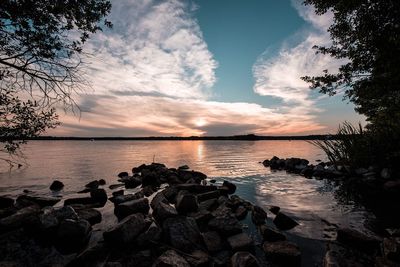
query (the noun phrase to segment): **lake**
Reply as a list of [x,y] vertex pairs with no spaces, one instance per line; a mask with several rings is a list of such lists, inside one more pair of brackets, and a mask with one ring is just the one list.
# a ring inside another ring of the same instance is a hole
[[[76,192],[83,189],[85,184],[95,179],[106,179],[107,185],[117,183],[117,174],[122,171],[131,171],[132,167],[138,166],[144,163],[159,162],[171,167],[177,167],[186,164],[195,170],[201,171],[219,182],[225,179],[234,182],[238,187],[237,194],[250,201],[266,209],[271,205],[280,206],[282,211],[296,219],[301,224],[286,233],[294,240],[305,247],[306,255],[320,257],[323,246],[320,242],[318,246],[312,243],[334,239],[334,230],[330,224],[355,227],[360,230],[366,230],[363,223],[372,216],[362,208],[336,196],[334,184],[323,180],[307,179],[301,176],[280,171],[274,172],[259,163],[275,155],[282,158],[297,157],[308,159],[312,164],[319,160],[326,160],[322,151],[305,141],[31,141],[23,148],[27,163],[19,169],[9,170],[6,164],[1,164],[0,183],[0,195],[20,195],[24,189],[40,193],[51,194],[49,187],[54,178],[61,181],[66,185],[61,193],[63,197],[76,196]],[[105,227],[115,219],[112,213],[112,205],[108,203],[104,208],[105,215],[102,223],[98,227]],[[310,239],[314,242],[304,242]]]

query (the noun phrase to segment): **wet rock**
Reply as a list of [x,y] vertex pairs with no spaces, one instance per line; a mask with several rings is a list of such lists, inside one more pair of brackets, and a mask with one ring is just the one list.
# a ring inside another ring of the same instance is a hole
[[120,190],[119,190],[112,192],[113,197],[124,195],[124,190],[122,189]]
[[162,230],[157,224],[153,223],[152,223],[148,229],[144,232],[139,235],[136,240],[136,244],[140,247],[148,247],[153,246],[155,242],[157,242],[161,239],[162,235]]
[[111,197],[112,198],[108,199],[116,205],[126,202],[142,198],[145,196],[141,193],[134,193],[136,194],[119,195]]
[[240,233],[232,236],[227,239],[227,240],[230,246],[233,251],[246,250],[248,250],[252,248],[254,244],[252,239],[245,233]]
[[147,197],[151,196],[155,191],[153,187],[154,186],[152,186],[148,185],[150,186],[146,186],[142,188],[141,192],[143,192],[143,194]]
[[121,183],[119,184],[113,184],[108,187],[112,190],[123,186],[126,184]]
[[183,165],[179,167],[178,166],[178,170],[187,170],[191,168],[187,165]]
[[299,224],[288,216],[281,212],[279,212],[274,219],[273,222],[280,230],[288,230],[293,228]]
[[223,184],[223,186],[228,188],[228,194],[234,194],[236,190],[236,185],[228,181],[224,181]]
[[142,173],[142,186],[144,187],[150,185],[154,186],[158,186],[160,183],[158,179],[158,177],[156,173],[148,170],[143,170]]
[[2,219],[0,219],[0,233],[11,230],[16,229],[23,226],[23,225],[28,219],[28,218],[37,214],[41,211],[40,210],[38,206],[32,206],[24,208],[23,208],[19,210],[15,213],[9,216]]
[[93,200],[93,202],[98,203],[100,204],[98,205],[104,206],[108,199],[106,191],[103,189],[94,189],[90,191],[90,195]]
[[153,213],[152,214],[156,221],[160,223],[161,223],[168,218],[174,217],[178,215],[178,213],[174,207],[168,204],[163,202],[159,202],[157,206],[153,209]]
[[233,216],[231,208],[230,208],[223,204],[221,204],[218,208],[213,211],[212,214],[215,217],[220,217]]
[[90,224],[90,225],[94,225],[101,222],[102,220],[102,214],[98,210],[91,208],[87,209],[76,209],[76,212],[81,219],[87,220]]
[[235,211],[235,216],[238,220],[242,220],[246,218],[248,212],[246,208],[243,206],[239,206]]
[[95,181],[92,181],[85,185],[86,188],[91,189],[97,189],[99,186],[100,185],[98,180],[93,180]]
[[54,180],[50,186],[50,190],[55,191],[59,191],[63,189],[64,185],[61,181],[55,180],[55,182]]
[[118,175],[119,178],[123,178],[129,176],[128,172],[120,172]]
[[131,177],[128,179],[124,180],[125,186],[125,188],[130,189],[131,189],[135,188],[142,184],[142,181],[140,177]]
[[169,250],[165,252],[153,263],[152,267],[190,267],[189,263],[182,257],[173,250]]
[[208,225],[211,230],[214,230],[225,236],[229,236],[240,233],[242,232],[242,228],[238,220],[232,215],[225,215],[227,216],[222,216],[211,219]]
[[119,265],[114,265],[110,266],[108,262],[105,267],[121,267],[128,266],[141,267],[145,267],[152,266],[152,264],[154,260],[151,254],[151,250],[144,250],[131,254],[126,255],[121,262],[116,262],[116,264],[121,264]]
[[213,252],[221,251],[224,247],[223,248],[223,243],[220,235],[215,231],[210,231],[202,233],[202,235],[204,243],[205,244],[208,251]]
[[142,198],[140,199],[124,202],[116,206],[114,212],[116,216],[120,219],[127,217],[129,215],[136,213],[140,213],[147,214],[150,208],[148,199],[146,198]]
[[209,191],[211,192],[201,193],[203,194],[198,194],[197,197],[198,201],[201,202],[211,199],[216,199],[220,197],[220,191]]
[[260,225],[265,224],[265,220],[267,219],[267,213],[262,208],[258,206],[254,206],[252,210],[251,215],[252,222],[256,225]]
[[184,255],[184,257],[189,264],[194,267],[206,267],[210,266],[210,258],[208,254],[200,250],[196,250],[191,253],[192,254],[186,255]]
[[54,197],[41,196],[27,195],[20,195],[16,200],[17,202],[25,200],[30,201],[40,206],[41,207],[52,206],[59,202],[61,199],[62,198]]
[[286,236],[277,230],[272,228],[272,227],[265,225],[260,225],[258,228],[259,231],[264,241],[274,242],[278,241],[282,241],[286,240]]
[[169,218],[164,221],[163,226],[163,231],[168,240],[173,247],[186,252],[190,252],[200,248],[201,240],[202,239],[197,225],[194,219],[189,217],[179,216],[177,217]]
[[272,206],[268,209],[274,214],[277,215],[279,213],[280,209],[280,207],[278,206]]
[[358,249],[363,250],[367,252],[372,252],[379,249],[379,246],[380,242],[377,238],[369,236],[358,231],[353,229],[347,228],[340,228],[337,232],[337,240],[342,243]]
[[53,239],[60,221],[57,218],[54,213],[54,208],[50,207],[44,208],[38,213],[25,219],[23,226],[25,231],[36,238],[42,241],[49,242]]
[[189,192],[199,194],[212,191],[216,191],[218,188],[215,186],[207,186],[196,184],[181,184],[176,186],[176,187],[178,190],[182,190],[189,191]]
[[56,248],[62,253],[68,254],[82,250],[89,240],[91,235],[91,227],[89,223],[85,220],[81,219],[77,220],[72,220],[68,219],[61,222],[59,226],[57,231],[57,235]]
[[146,223],[144,215],[140,213],[136,213],[129,216],[125,218],[117,224],[111,227],[103,233],[104,240],[109,244],[117,246],[122,246],[129,243],[133,242],[138,235],[146,230],[150,226]]
[[192,212],[194,212],[198,210],[198,205],[197,198],[195,195],[182,191],[181,190],[178,194],[176,204],[176,210],[181,214],[186,214]]
[[217,182],[216,181],[215,179],[211,179],[209,182],[213,184]]
[[393,238],[384,238],[382,246],[383,248],[383,252],[386,258],[392,261],[400,263],[400,240],[398,237],[397,239]]
[[301,252],[299,248],[296,244],[286,241],[280,241],[276,242],[264,242],[263,249],[268,259],[272,260],[272,261],[282,265],[283,266],[300,266],[301,262]]
[[106,185],[106,181],[104,179],[100,179],[98,180],[99,184],[99,185],[104,186],[102,185]]
[[267,159],[262,162],[262,163],[264,167],[269,167],[270,165],[270,161]]
[[241,252],[237,252],[232,256],[231,261],[231,266],[234,267],[258,267],[260,266],[257,260],[253,255],[248,252],[247,252],[239,251]]
[[77,192],[77,193],[82,194],[87,193],[91,193],[89,192],[93,189],[87,188],[86,188],[82,190]]
[[383,188],[388,192],[392,193],[396,193],[396,194],[400,192],[400,180],[391,180],[384,183]]
[[75,205],[94,205],[97,203],[90,197],[84,197],[82,198],[74,198],[66,199],[64,202],[64,206]]
[[179,191],[176,186],[169,186],[162,191],[165,197],[168,201],[170,203],[175,204],[176,202],[176,198]]

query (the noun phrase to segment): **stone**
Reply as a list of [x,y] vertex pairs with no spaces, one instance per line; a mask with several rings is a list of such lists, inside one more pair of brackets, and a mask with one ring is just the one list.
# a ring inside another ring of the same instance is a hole
[[381,178],[385,179],[386,180],[390,179],[392,175],[392,173],[391,169],[387,168],[383,168],[380,173]]
[[253,255],[248,252],[240,251],[241,252],[236,252],[231,258],[231,267],[260,267],[260,266],[257,260]]
[[123,178],[129,176],[128,172],[120,172],[118,175],[119,178]]
[[248,212],[246,208],[243,206],[239,206],[235,211],[235,216],[238,220],[242,220],[246,218]]
[[205,244],[208,251],[213,252],[221,251],[224,248],[222,240],[220,235],[215,231],[210,231],[202,233],[203,240]]
[[201,210],[199,211],[187,214],[187,216],[194,218],[197,224],[200,228],[202,230],[206,229],[209,221],[214,217],[210,211],[205,210]]
[[[115,262],[119,264],[118,267],[130,266],[139,267],[147,267],[152,266],[154,259],[152,256],[152,252],[149,250],[141,250],[143,251],[135,252],[136,253],[126,255],[121,262]],[[115,266],[111,266],[107,265],[109,264],[108,262],[106,266],[103,267],[117,267]]]
[[293,228],[297,226],[298,224],[297,222],[292,219],[288,216],[281,212],[279,212],[274,219],[273,222],[280,230],[288,230]]
[[252,222],[256,225],[260,225],[265,224],[265,220],[267,219],[267,213],[262,208],[258,206],[254,206],[252,210],[251,215]]
[[54,180],[50,186],[50,190],[55,191],[59,191],[63,189],[64,185],[61,181],[55,180],[55,182]]
[[60,208],[54,209],[53,213],[59,221],[65,220],[67,219],[78,220],[78,216],[75,210],[70,206],[65,206]]
[[92,229],[88,221],[82,219],[76,220],[67,219],[63,221],[59,225],[56,236],[57,239],[56,244],[56,248],[62,253],[68,254],[80,251],[85,247],[88,242],[90,238]]
[[392,193],[396,193],[396,194],[400,192],[400,180],[390,180],[386,182],[385,182],[383,186],[384,189],[388,192]]
[[20,201],[27,200],[32,202],[40,206],[41,207],[52,206],[59,202],[62,199],[58,197],[39,196],[29,195],[20,195],[17,199],[16,201],[18,202]]
[[129,201],[130,201],[142,198],[144,195],[136,193],[136,194],[118,195],[110,198],[108,199],[116,205]]
[[230,246],[233,251],[246,250],[248,250],[252,248],[254,244],[253,240],[245,233],[240,233],[232,236],[227,239],[227,240]]
[[113,184],[109,186],[109,190],[110,189],[112,190],[123,186],[126,184],[121,183],[119,184]]
[[163,202],[159,202],[157,206],[153,209],[153,213],[152,214],[156,221],[162,224],[163,221],[169,218],[173,217],[178,216],[178,212],[176,211],[175,207],[172,206]]
[[106,191],[103,189],[94,189],[90,191],[90,195],[93,200],[93,202],[97,203],[102,206],[104,206],[108,199]]
[[277,242],[264,242],[263,249],[268,259],[269,259],[283,266],[301,266],[301,252],[298,246],[292,242],[284,241],[279,241]]
[[400,263],[400,240],[398,237],[397,239],[393,238],[384,238],[382,246],[383,248],[383,252],[386,258],[392,261]]
[[22,227],[25,222],[28,218],[37,214],[41,211],[40,210],[38,206],[28,206],[30,207],[26,207],[19,210],[15,213],[7,217],[0,219],[0,233],[15,229]]
[[181,250],[185,252],[191,252],[197,249],[200,249],[201,239],[201,235],[197,225],[194,219],[189,217],[179,216],[166,219],[163,224],[163,231],[169,242],[174,248]]
[[280,209],[280,207],[278,206],[272,206],[268,209],[274,214],[277,215],[279,213]]
[[234,194],[236,190],[236,185],[228,181],[223,181],[223,185],[221,185],[228,188],[228,194]]
[[64,202],[64,206],[75,205],[94,205],[94,207],[97,203],[90,197],[85,197],[81,198],[74,198],[66,199]]
[[265,225],[260,225],[258,228],[259,231],[261,236],[262,236],[264,241],[274,242],[278,241],[282,241],[286,240],[286,236],[277,230],[276,230],[269,226]]
[[198,205],[197,198],[195,195],[182,191],[181,190],[178,194],[177,198],[176,209],[180,214],[186,214],[192,212],[194,212],[198,210]]
[[124,180],[125,186],[125,188],[130,189],[136,188],[137,187],[142,184],[142,179],[141,181],[140,177],[131,177],[128,179]]
[[176,199],[178,192],[178,191],[177,187],[173,186],[169,186],[162,191],[165,197],[168,201],[170,203],[174,204],[176,203]]
[[213,230],[217,231],[224,236],[229,236],[240,233],[242,232],[242,228],[237,219],[232,215],[227,215],[225,216],[217,217],[210,220],[208,224],[209,228]]
[[117,205],[114,210],[115,215],[120,219],[127,217],[129,215],[136,213],[141,213],[146,214],[148,213],[150,208],[148,199],[146,198],[140,198],[142,199],[133,200],[125,202],[122,203]]
[[213,262],[215,267],[223,267],[230,266],[231,256],[231,255],[230,251],[225,250],[217,253],[213,258]]
[[155,191],[154,187],[150,185],[143,187],[141,191],[144,195],[144,196],[148,197],[152,195]]
[[210,211],[214,209],[218,206],[218,202],[217,199],[208,199],[210,200],[203,201],[199,203],[199,210],[206,210]]
[[179,167],[178,166],[178,170],[187,170],[191,168],[187,165],[183,165]]
[[113,197],[124,195],[124,190],[122,189],[120,190],[119,190],[112,192]]
[[198,184],[180,184],[175,187],[179,190],[183,190],[188,191],[192,193],[196,193],[199,194],[207,192],[219,190],[218,189],[216,186],[209,185],[211,186],[206,186]]
[[99,184],[99,185],[104,186],[102,185],[106,185],[106,181],[104,179],[100,179],[98,180]]
[[93,181],[92,181],[85,185],[86,188],[91,189],[96,189],[98,188],[100,184],[99,185],[99,181],[95,180]]
[[110,249],[106,247],[103,243],[99,243],[94,246],[88,248],[78,255],[67,265],[68,267],[79,266],[92,267],[105,266],[105,265],[110,253]]
[[198,201],[201,202],[211,199],[216,199],[220,197],[220,191],[209,191],[211,192],[207,192],[200,194],[198,194],[197,197]]
[[210,266],[210,258],[208,254],[200,250],[196,250],[191,253],[192,254],[184,255],[184,256],[189,265],[195,267],[206,267]]
[[159,192],[152,198],[152,199],[150,203],[151,208],[154,209],[155,209],[160,202],[167,204],[169,204],[169,202],[166,198],[163,192],[163,191]]
[[14,199],[13,199],[10,197],[4,196],[0,196],[0,209],[4,209],[12,207],[14,204]]
[[146,170],[147,171],[143,170],[142,173],[142,186],[144,187],[149,185],[154,186],[156,186],[160,184],[158,177],[158,176],[155,172]]
[[157,224],[153,223],[152,223],[148,229],[144,232],[139,235],[136,240],[136,244],[140,247],[149,247],[153,246],[155,242],[157,242],[161,239],[162,235],[162,230]]
[[76,209],[76,213],[78,214],[79,218],[86,220],[91,224],[89,225],[94,225],[101,222],[102,220],[102,213],[97,210],[92,208],[89,208],[85,209]]
[[146,223],[144,215],[140,213],[136,213],[129,216],[125,218],[117,224],[112,226],[102,234],[106,243],[116,246],[123,246],[134,241],[137,236],[141,233],[147,230],[147,228],[150,226]]
[[173,250],[168,250],[162,254],[153,264],[152,267],[190,267],[189,263],[182,257]]
[[355,248],[371,253],[379,249],[380,244],[380,240],[376,238],[362,233],[356,230],[348,228],[339,228],[337,231],[337,241]]

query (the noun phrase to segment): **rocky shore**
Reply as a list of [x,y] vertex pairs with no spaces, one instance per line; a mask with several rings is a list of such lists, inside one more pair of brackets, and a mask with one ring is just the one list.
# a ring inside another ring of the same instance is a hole
[[[263,266],[302,266],[302,247],[288,240],[286,232],[299,224],[283,212],[278,206],[259,207],[235,194],[236,185],[228,181],[220,181],[216,184],[209,180],[205,174],[192,170],[186,165],[176,169],[157,163],[132,168],[132,173],[122,172],[118,174],[119,184],[106,185],[105,180],[96,180],[84,185],[80,193],[88,196],[63,199],[59,197],[38,195],[28,191],[14,199],[6,196],[0,196],[0,266],[170,266],[223,266],[240,267]],[[400,230],[389,229],[384,236],[368,236],[353,229],[337,228],[337,241],[331,242],[323,261],[325,266],[398,266],[400,259]],[[344,179],[341,171],[330,170],[329,166],[317,167],[302,159],[283,159],[275,158],[263,162],[264,166],[298,173],[308,177],[316,177],[318,172],[330,179]],[[118,222],[102,230],[94,230],[94,226],[102,221],[104,214],[99,210],[111,201]],[[63,190],[64,185],[59,181],[54,181],[49,188],[53,191]],[[257,231],[255,236],[248,232],[246,223],[252,223]],[[125,193],[126,189],[139,189],[134,193]],[[100,236],[93,242],[93,235]],[[267,223],[267,219],[272,220],[273,225]]]

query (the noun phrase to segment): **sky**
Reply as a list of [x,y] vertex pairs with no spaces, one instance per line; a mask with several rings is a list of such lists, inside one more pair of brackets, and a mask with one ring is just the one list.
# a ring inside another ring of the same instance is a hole
[[113,6],[109,18],[114,26],[92,36],[83,48],[92,55],[86,59],[85,76],[92,86],[75,98],[81,111],[78,115],[60,111],[61,126],[46,133],[50,135],[67,136],[203,136],[248,134],[267,135],[297,135],[333,133],[342,121],[358,122],[364,119],[355,113],[353,105],[340,94],[330,97],[309,89],[309,85],[299,78],[305,75],[319,75],[325,68],[333,72],[343,63],[324,55],[316,55],[311,46],[331,44],[327,29],[332,21],[331,13],[320,16],[315,15],[312,7],[306,7],[296,0],[183,0],[126,0],[112,2]]

